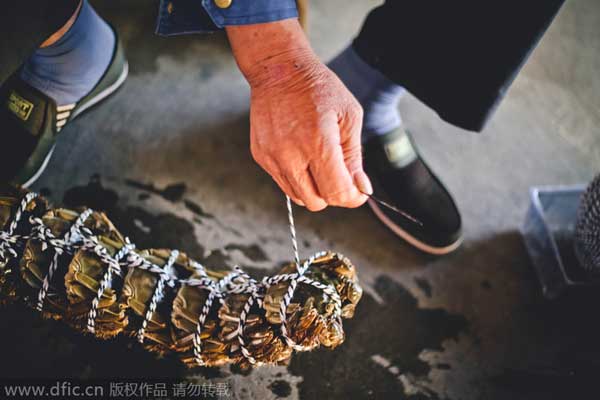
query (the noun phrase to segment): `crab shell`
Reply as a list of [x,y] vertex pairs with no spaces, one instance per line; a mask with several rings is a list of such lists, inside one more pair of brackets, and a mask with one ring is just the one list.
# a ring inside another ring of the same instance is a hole
[[[33,236],[18,245],[19,257],[0,265],[0,299],[21,299],[35,308],[42,302],[43,316],[63,320],[78,331],[88,332],[90,311],[96,303],[93,334],[99,338],[111,338],[119,334],[142,338],[145,349],[161,354],[175,352],[188,367],[198,366],[195,337],[200,330],[200,356],[206,366],[216,366],[233,363],[248,367],[252,359],[257,364],[279,364],[288,362],[294,347],[307,351],[322,346],[333,348],[344,342],[342,319],[352,317],[362,294],[355,268],[348,259],[339,254],[328,252],[314,260],[303,275],[321,288],[299,280],[285,312],[286,339],[282,334],[284,322],[281,317],[281,305],[291,284],[291,279],[260,287],[256,293],[223,292],[218,296],[207,287],[189,283],[203,279],[211,279],[214,286],[225,274],[210,271],[200,272],[195,264],[182,252],[177,255],[167,274],[159,274],[146,268],[134,267],[125,259],[110,274],[109,264],[99,253],[114,257],[128,242],[103,213],[93,211],[84,222],[85,231],[96,239],[78,237],[78,245],[60,253],[49,240]],[[83,210],[49,209],[44,199],[35,197],[27,206],[16,234],[31,235],[30,217],[40,218],[52,237],[63,240]],[[0,186],[0,193],[7,194],[0,198],[0,228],[6,232],[26,192],[19,189]],[[138,257],[153,268],[166,269],[172,252],[166,249],[134,250]],[[281,269],[280,274],[294,274],[296,265],[291,263]],[[249,284],[247,275],[239,275],[234,283]],[[323,286],[336,293],[340,302],[323,292]],[[240,320],[243,310],[248,311],[239,337]],[[203,308],[207,313],[204,322],[198,326]],[[157,309],[149,311],[154,298]],[[163,286],[162,292],[156,291],[159,284]],[[210,307],[206,306],[209,298],[213,298]],[[50,279],[51,264],[53,273]]]

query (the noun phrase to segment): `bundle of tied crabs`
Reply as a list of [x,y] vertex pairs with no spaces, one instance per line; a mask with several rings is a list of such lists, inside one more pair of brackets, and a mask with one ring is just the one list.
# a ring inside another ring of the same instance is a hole
[[124,334],[134,338],[148,350],[161,354],[175,352],[187,366],[216,366],[233,363],[246,367],[253,365],[283,363],[289,360],[293,350],[306,351],[322,346],[333,348],[344,342],[342,319],[352,317],[362,292],[357,280],[355,268],[348,259],[338,253],[322,252],[302,262],[285,265],[276,275],[255,280],[237,267],[230,271],[212,271],[177,250],[159,249],[137,249],[111,222],[104,213],[87,209],[51,208],[46,200],[36,194],[11,185],[0,184],[0,302],[22,301],[41,312],[43,316],[63,321],[78,331],[91,333],[102,340]]

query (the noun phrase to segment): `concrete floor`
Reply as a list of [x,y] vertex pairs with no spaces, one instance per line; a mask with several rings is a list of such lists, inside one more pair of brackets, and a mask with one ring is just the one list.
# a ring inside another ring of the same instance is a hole
[[[234,369],[185,371],[171,360],[157,360],[123,343],[101,343],[71,333],[60,324],[43,321],[26,310],[2,310],[3,325],[12,327],[0,344],[2,357],[15,360],[11,367],[1,367],[0,376],[114,377],[147,376],[228,382],[232,398],[241,399],[508,399],[580,398],[593,387],[600,368],[599,329],[589,298],[571,298],[549,303],[542,298],[519,232],[528,204],[528,188],[534,185],[587,183],[600,168],[600,3],[595,0],[575,0],[568,2],[515,83],[483,135],[464,132],[445,123],[419,101],[407,95],[400,104],[402,115],[425,158],[451,188],[464,215],[466,242],[453,256],[434,258],[420,254],[389,233],[365,208],[354,210],[331,209],[317,214],[296,210],[302,255],[326,248],[346,253],[357,266],[366,291],[355,318],[346,324],[347,342],[340,348],[296,355],[289,366],[261,368],[244,375]],[[283,195],[251,159],[248,147],[248,88],[236,68],[223,35],[160,38],[152,35],[155,9],[143,0],[123,2],[95,2],[101,14],[117,27],[128,51],[132,75],[117,95],[64,130],[51,165],[34,189],[44,189],[55,202],[80,203],[107,210],[116,224],[142,246],[179,248],[208,263],[270,268],[291,257]],[[327,60],[349,42],[368,10],[380,2],[372,0],[312,1],[311,38],[318,53]],[[201,215],[190,203],[202,206]]]

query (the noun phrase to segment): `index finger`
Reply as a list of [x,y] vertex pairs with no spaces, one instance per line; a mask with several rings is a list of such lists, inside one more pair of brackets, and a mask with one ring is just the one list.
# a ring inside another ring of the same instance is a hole
[[[366,201],[367,197],[358,190],[354,183],[354,179],[347,167],[345,160],[344,153],[340,139],[340,129],[337,121],[329,122],[323,127],[324,131],[322,136],[331,140],[325,142],[320,154],[311,161],[309,167],[321,197],[330,205],[354,208],[360,206]],[[357,150],[360,152],[360,146]]]

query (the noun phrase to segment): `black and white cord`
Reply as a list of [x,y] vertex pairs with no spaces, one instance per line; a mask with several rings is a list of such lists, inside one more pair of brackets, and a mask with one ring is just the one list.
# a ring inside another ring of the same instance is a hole
[[[257,362],[248,349],[244,336],[244,330],[247,318],[253,306],[262,307],[265,294],[270,286],[283,282],[289,282],[288,289],[280,304],[281,338],[291,347],[298,350],[305,349],[289,338],[286,318],[287,308],[292,300],[298,283],[310,285],[320,290],[335,303],[333,318],[339,318],[341,314],[341,300],[334,287],[311,279],[304,275],[314,262],[328,252],[318,252],[301,264],[299,255],[292,207],[290,198],[286,196],[288,213],[288,218],[296,267],[296,272],[266,277],[259,282],[253,279],[236,265],[233,271],[218,281],[209,278],[204,267],[201,263],[191,260],[190,265],[195,269],[197,277],[182,279],[176,276],[173,267],[180,254],[178,250],[173,250],[166,264],[161,267],[148,261],[135,251],[135,245],[126,238],[124,246],[113,255],[101,244],[99,239],[84,225],[94,211],[90,209],[84,210],[62,238],[56,238],[40,218],[29,218],[31,229],[30,235],[17,235],[17,230],[29,205],[38,195],[32,192],[25,195],[15,213],[7,231],[0,231],[0,263],[6,264],[9,259],[18,257],[18,249],[22,248],[28,239],[35,239],[41,243],[43,251],[54,251],[53,258],[38,294],[36,309],[43,311],[45,297],[49,294],[51,283],[57,273],[59,257],[66,255],[73,256],[79,250],[90,251],[97,255],[108,267],[103,276],[87,317],[87,330],[94,334],[99,305],[105,291],[112,287],[114,276],[125,278],[122,267],[143,269],[158,275],[157,284],[140,328],[137,333],[138,341],[143,342],[147,325],[163,297],[165,288],[185,285],[198,287],[209,292],[198,319],[196,331],[193,338],[193,349],[195,360],[199,366],[206,365],[202,353],[201,338],[202,328],[216,300],[223,304],[229,293],[240,293],[250,295],[240,315],[237,329],[233,334],[237,337],[241,352],[248,361],[253,364]],[[339,253],[334,255],[343,258]]]

